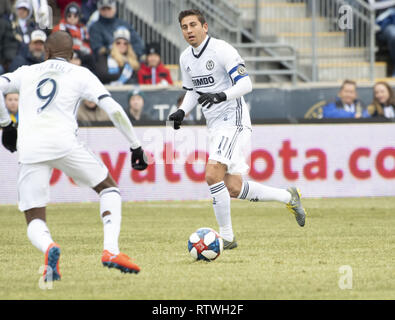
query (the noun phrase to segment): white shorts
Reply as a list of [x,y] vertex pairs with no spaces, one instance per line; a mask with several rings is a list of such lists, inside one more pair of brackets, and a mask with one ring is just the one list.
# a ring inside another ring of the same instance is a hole
[[250,166],[247,162],[247,158],[251,152],[251,129],[247,127],[233,127],[226,127],[215,129],[209,129],[209,159],[213,160],[227,165],[227,173],[232,174],[240,174],[242,175],[247,174]]
[[18,179],[18,206],[20,211],[25,211],[34,208],[45,207],[49,201],[50,187],[49,183],[53,168],[59,169],[69,177],[73,179],[79,186],[87,186],[93,188],[105,180],[108,174],[108,169],[100,159],[85,147],[81,145],[62,158],[37,163],[27,164],[20,164]]

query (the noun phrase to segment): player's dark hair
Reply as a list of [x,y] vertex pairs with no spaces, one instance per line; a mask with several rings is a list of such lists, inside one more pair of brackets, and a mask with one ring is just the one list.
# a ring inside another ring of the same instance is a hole
[[45,49],[47,54],[47,58],[53,58],[57,57],[62,58],[68,60],[72,59],[73,55],[73,41],[71,36],[69,32],[59,30],[59,31],[52,33],[47,39],[45,43]]
[[206,20],[203,15],[199,10],[195,9],[187,9],[189,10],[180,11],[178,19],[181,26],[181,20],[187,16],[196,15],[198,19],[202,25],[206,23]]

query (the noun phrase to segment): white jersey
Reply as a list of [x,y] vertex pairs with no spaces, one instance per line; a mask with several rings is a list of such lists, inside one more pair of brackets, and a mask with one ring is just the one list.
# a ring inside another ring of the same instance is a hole
[[[207,36],[201,45],[196,49],[191,46],[184,50],[180,57],[180,66],[182,77],[182,83],[185,90],[194,90],[198,93],[218,93],[230,88],[241,78],[247,75],[245,71],[244,61],[240,56],[236,49],[226,42],[218,39]],[[235,126],[244,126],[251,127],[251,122],[249,112],[243,96],[239,98],[228,100],[221,103],[212,105],[208,110],[205,106],[202,109],[209,129],[213,128]]]
[[74,65],[63,59],[49,59],[42,63],[29,66],[22,66],[12,73],[1,75],[0,89],[3,93],[14,92],[19,92],[18,129],[17,149],[20,163],[34,163],[56,159],[64,156],[80,144],[77,138],[78,127],[76,119],[77,110],[82,98],[98,103],[100,99],[111,95],[94,74],[85,68]]

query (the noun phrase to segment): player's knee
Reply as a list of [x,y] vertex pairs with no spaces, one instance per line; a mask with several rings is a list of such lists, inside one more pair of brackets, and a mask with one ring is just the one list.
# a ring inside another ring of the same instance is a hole
[[235,185],[231,185],[227,184],[226,186],[229,192],[231,198],[237,198],[240,193],[241,190],[236,186]]
[[117,184],[111,176],[110,173],[105,180],[100,183],[95,187],[93,189],[99,194],[104,190],[110,188],[118,188],[118,186]]
[[212,170],[207,170],[205,174],[205,179],[208,185],[212,185],[221,181],[222,181],[221,177],[219,177],[219,176],[216,172]]
[[24,210],[25,216],[25,218],[26,220],[28,226],[32,220],[39,219],[44,221],[45,223],[46,219],[46,209],[45,207],[42,207],[38,208],[32,208],[25,211]]
[[208,185],[212,185],[222,181],[224,180],[225,172],[226,174],[226,169],[222,164],[218,163],[208,163],[206,167],[205,175],[205,179]]

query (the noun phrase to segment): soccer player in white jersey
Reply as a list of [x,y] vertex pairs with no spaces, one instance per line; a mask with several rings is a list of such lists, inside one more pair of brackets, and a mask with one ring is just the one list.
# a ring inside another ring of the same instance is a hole
[[[60,280],[59,264],[60,248],[53,240],[46,224],[46,207],[49,200],[49,182],[52,168],[57,168],[73,179],[77,184],[92,187],[100,196],[100,215],[103,222],[104,238],[104,247],[101,260],[103,265],[110,268],[114,267],[126,273],[138,273],[141,269],[125,254],[120,252],[118,245],[121,221],[121,210],[122,202],[119,189],[103,162],[78,141],[76,134],[78,129],[76,120],[77,108],[81,99],[92,101],[105,110],[114,124],[122,133],[129,144],[132,153],[131,160],[133,169],[144,170],[147,166],[147,158],[128,118],[122,108],[110,95],[106,88],[88,69],[74,65],[68,62],[73,56],[72,39],[68,33],[61,31],[51,34],[46,43],[46,61],[32,66],[22,66],[14,72],[0,76],[0,126],[3,127],[2,143],[11,152],[18,151],[18,158],[20,165],[18,177],[18,209],[25,213],[27,224],[27,235],[33,245],[45,254],[45,262],[44,281]],[[4,106],[3,93],[19,92],[20,96],[18,129],[14,128]]]
[[237,247],[232,227],[230,201],[231,197],[253,201],[279,201],[284,203],[295,216],[299,225],[303,227],[305,223],[305,211],[301,205],[299,189],[293,187],[282,189],[265,186],[253,181],[243,181],[242,176],[248,172],[249,167],[246,163],[246,159],[252,131],[249,113],[243,96],[252,90],[252,84],[243,61],[236,49],[226,42],[209,36],[208,31],[208,26],[202,14],[197,10],[186,10],[179,13],[179,21],[184,38],[190,46],[181,54],[180,60],[183,88],[187,90],[182,104],[178,110],[169,116],[169,120],[173,121],[174,129],[179,129],[185,115],[190,112],[197,103],[201,104],[209,132],[209,158],[206,168],[205,176],[213,199],[213,205],[216,218],[219,225],[220,234],[224,240],[224,249],[231,249]]

